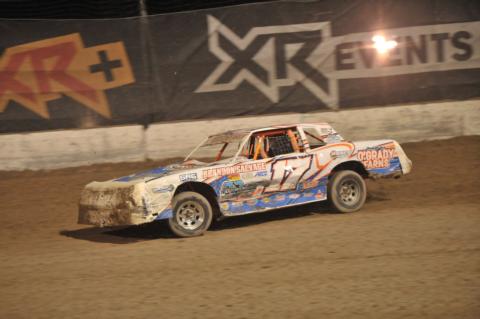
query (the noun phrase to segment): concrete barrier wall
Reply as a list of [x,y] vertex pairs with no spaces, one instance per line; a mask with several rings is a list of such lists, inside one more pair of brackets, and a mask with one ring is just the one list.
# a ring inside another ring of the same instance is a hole
[[22,134],[0,135],[0,170],[49,169],[87,165],[98,163],[132,161],[140,161],[145,160],[144,131],[142,126],[126,126],[124,127],[98,128],[94,129],[57,131]]
[[400,142],[406,142],[437,139],[466,135],[475,135],[480,134],[480,100],[438,103],[375,108],[333,112],[324,112],[254,117],[192,122],[156,124],[149,127],[146,131],[146,153],[148,158],[155,159],[184,156],[208,135],[233,129],[264,126],[291,123],[328,122],[346,139],[353,140],[392,138]]
[[480,100],[461,101],[364,109],[334,112],[327,112],[250,117],[205,121],[196,121],[154,124],[144,130],[142,126],[133,126],[31,133],[25,134],[0,135],[0,170],[48,169],[86,165],[99,163],[137,161],[175,157],[183,157],[205,137],[215,133],[238,128],[259,127],[278,124],[308,122],[328,122],[347,139],[354,140],[389,138],[404,142],[438,139],[466,135],[480,135]]

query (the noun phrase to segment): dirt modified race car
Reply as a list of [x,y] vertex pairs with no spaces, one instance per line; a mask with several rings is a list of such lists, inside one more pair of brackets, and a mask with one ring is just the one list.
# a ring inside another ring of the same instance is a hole
[[187,237],[200,235],[208,229],[213,219],[252,213],[325,200],[329,200],[333,209],[339,212],[355,212],[364,205],[367,192],[365,178],[398,177],[410,172],[412,164],[399,144],[393,140],[382,140],[355,142],[346,141],[327,123],[278,126],[248,130],[236,130],[208,137],[188,155],[183,163],[157,168],[104,182],[90,182],[82,191],[79,207],[79,223],[101,226],[129,225],[145,223],[166,218],[171,229],[178,236]]

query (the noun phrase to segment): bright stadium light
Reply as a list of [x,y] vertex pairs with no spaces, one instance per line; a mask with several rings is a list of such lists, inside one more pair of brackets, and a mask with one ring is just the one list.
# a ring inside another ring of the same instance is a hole
[[380,54],[384,54],[398,46],[398,42],[394,40],[386,40],[386,38],[382,35],[376,35],[372,37],[373,45],[373,46]]

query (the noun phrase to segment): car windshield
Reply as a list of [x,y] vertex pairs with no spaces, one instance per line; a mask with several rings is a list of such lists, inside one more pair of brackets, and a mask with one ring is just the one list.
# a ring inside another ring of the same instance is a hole
[[230,132],[211,136],[203,142],[190,154],[185,159],[185,161],[189,161],[194,160],[206,163],[209,163],[221,161],[230,161],[234,157],[241,146],[244,139],[249,133],[244,132]]

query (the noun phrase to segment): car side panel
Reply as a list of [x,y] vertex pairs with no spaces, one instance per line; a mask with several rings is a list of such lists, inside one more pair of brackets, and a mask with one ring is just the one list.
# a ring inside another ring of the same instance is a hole
[[[302,153],[294,153],[270,159],[233,164],[208,167],[196,172],[198,180],[211,186],[217,195],[220,209],[224,215],[229,216],[245,214],[325,200],[327,199],[327,191],[328,177],[335,167],[345,162],[356,161],[363,165],[372,177],[382,177],[395,176],[402,173],[401,162],[396,147],[397,143],[391,140],[382,140],[353,143],[343,141],[330,144]],[[171,214],[171,207],[167,207],[164,211],[159,213],[157,219],[169,218]]]

